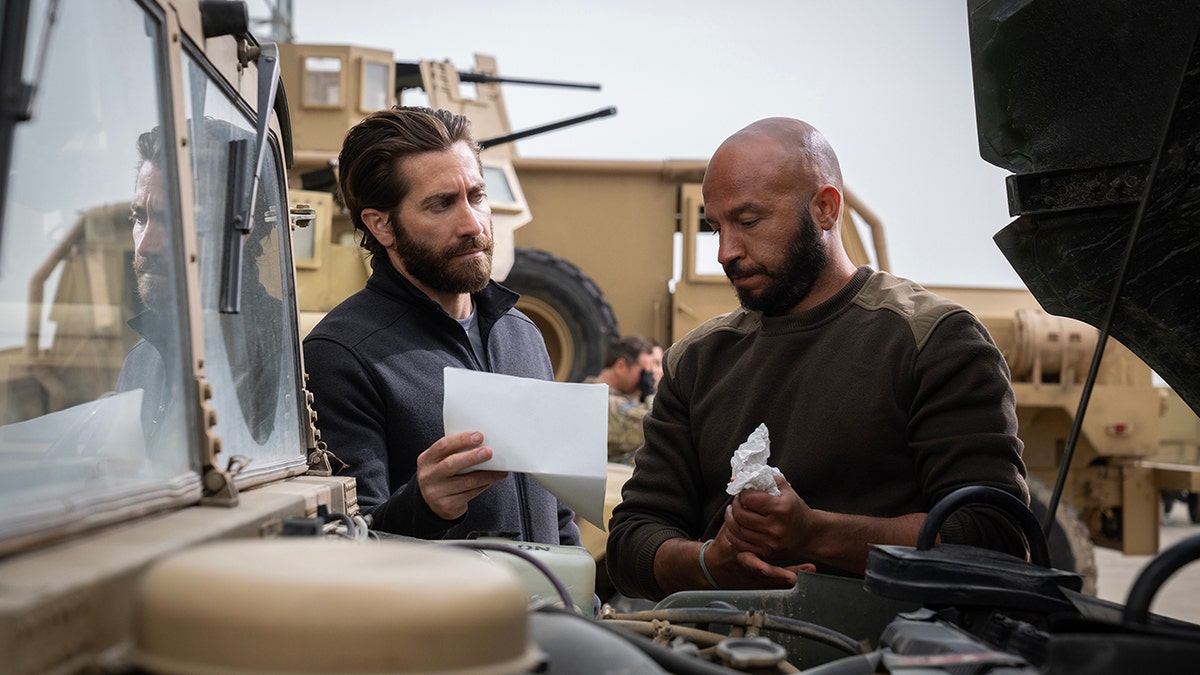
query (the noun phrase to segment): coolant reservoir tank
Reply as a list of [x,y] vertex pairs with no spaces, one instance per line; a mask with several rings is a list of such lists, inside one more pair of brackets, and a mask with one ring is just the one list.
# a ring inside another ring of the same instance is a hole
[[[586,615],[590,615],[593,609],[596,569],[596,564],[590,553],[584,547],[555,545],[526,542],[500,537],[481,537],[477,539],[461,540],[448,540],[441,543],[451,543],[457,546],[470,547],[478,543],[489,545],[487,549],[480,551],[484,557],[510,567],[519,575],[526,589],[530,607],[562,604],[559,594],[544,572],[523,557],[531,556],[542,564],[562,582],[576,607]],[[505,549],[514,551],[506,554]]]
[[527,673],[541,658],[529,637],[525,590],[518,576],[508,567],[486,561],[470,551],[399,542],[357,543],[325,539],[275,539],[220,542],[182,551],[157,562],[144,574],[137,599],[134,661],[140,669],[157,673],[467,673]]

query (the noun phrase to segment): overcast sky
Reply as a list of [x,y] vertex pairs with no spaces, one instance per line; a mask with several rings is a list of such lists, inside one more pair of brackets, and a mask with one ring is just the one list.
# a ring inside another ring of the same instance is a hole
[[618,115],[518,142],[518,154],[527,157],[631,159],[706,159],[725,137],[756,119],[778,115],[802,118],[823,131],[839,154],[846,182],[885,223],[893,272],[926,284],[1013,287],[1021,283],[991,240],[993,234],[1009,222],[1003,172],[978,157],[965,0],[639,0],[575,3],[524,0],[427,3],[374,0],[294,0],[293,31],[298,42],[355,44],[392,50],[396,60],[447,59],[467,70],[476,52],[495,55],[502,75],[598,83],[600,92],[504,85],[511,123],[517,130],[615,105]]

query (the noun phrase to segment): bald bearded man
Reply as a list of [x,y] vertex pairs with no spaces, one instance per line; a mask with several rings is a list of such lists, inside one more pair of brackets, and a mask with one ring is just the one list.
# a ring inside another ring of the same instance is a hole
[[[804,570],[862,576],[871,544],[913,545],[928,509],[956,489],[977,484],[998,487],[1029,503],[1007,364],[980,322],[962,307],[897,276],[853,264],[842,245],[843,186],[837,155],[820,132],[798,119],[772,118],[755,122],[727,139],[711,157],[703,182],[706,219],[719,237],[718,257],[742,304],[738,310],[708,321],[668,349],[655,404],[645,423],[645,443],[610,524],[607,558],[611,578],[623,595],[656,599],[682,589],[790,588]],[[982,506],[959,510],[939,530],[940,541],[981,546],[1025,556],[1025,539],[1002,517]],[[729,496],[730,458],[760,423],[766,425],[779,496],[755,489]]]

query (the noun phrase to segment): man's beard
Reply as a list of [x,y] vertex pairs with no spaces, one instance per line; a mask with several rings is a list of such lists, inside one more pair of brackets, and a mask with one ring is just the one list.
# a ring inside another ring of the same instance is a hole
[[771,271],[761,264],[751,267],[743,267],[737,259],[724,266],[726,274],[730,279],[755,273],[767,276],[771,281],[762,291],[756,294],[748,289],[734,287],[740,302],[747,309],[759,311],[768,316],[784,315],[803,300],[811,291],[828,261],[828,252],[820,237],[819,231],[810,213],[806,209],[801,212],[799,226],[787,246],[786,262],[779,271]]
[[[414,279],[432,290],[444,293],[472,293],[483,290],[490,278],[494,244],[492,237],[479,236],[460,239],[458,245],[449,250],[437,250],[411,238],[397,219],[392,217],[394,241],[392,248],[403,261],[405,269]],[[485,255],[463,260],[454,260],[456,256],[474,250],[482,250]]]
[[147,309],[154,311],[162,311],[167,307],[171,294],[171,290],[169,281],[170,275],[165,262],[161,257],[148,257],[134,254],[133,267],[137,281],[137,289],[140,299]]

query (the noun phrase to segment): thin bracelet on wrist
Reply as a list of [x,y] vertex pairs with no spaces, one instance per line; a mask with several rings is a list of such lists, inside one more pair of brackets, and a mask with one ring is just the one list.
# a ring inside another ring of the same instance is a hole
[[705,552],[708,546],[713,543],[714,539],[709,539],[702,544],[699,553],[699,559],[700,567],[708,583],[712,586],[714,590],[721,590],[721,588],[714,579],[707,568],[704,557]]

